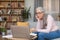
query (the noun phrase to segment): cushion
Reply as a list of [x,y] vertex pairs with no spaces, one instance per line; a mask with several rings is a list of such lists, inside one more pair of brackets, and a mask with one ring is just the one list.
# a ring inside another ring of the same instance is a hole
[[29,23],[27,22],[17,22],[17,26],[29,26]]

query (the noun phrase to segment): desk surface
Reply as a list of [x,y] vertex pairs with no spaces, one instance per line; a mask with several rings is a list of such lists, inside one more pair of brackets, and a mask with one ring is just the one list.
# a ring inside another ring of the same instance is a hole
[[[0,38],[0,40],[14,40],[12,39],[16,40],[17,38],[10,39],[6,38]],[[30,40],[33,40],[37,37],[35,37]]]
[[[12,35],[6,35],[8,36],[6,36],[1,37],[0,35],[0,40],[13,40],[14,39],[14,40],[19,38],[13,38],[12,39]],[[31,38],[32,40],[38,37],[36,36],[35,36]],[[30,34],[30,36],[31,36],[31,35]]]
[[[30,38],[33,39],[37,38],[37,34],[31,33],[30,34]],[[6,36],[2,36],[2,38],[12,39],[13,37],[13,35],[4,35]]]
[[11,39],[3,38],[1,39],[0,40],[13,40]]

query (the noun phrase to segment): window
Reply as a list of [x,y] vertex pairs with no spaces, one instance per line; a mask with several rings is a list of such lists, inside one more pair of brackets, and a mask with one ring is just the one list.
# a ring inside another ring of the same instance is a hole
[[[45,13],[48,14],[52,14],[52,15],[57,22],[59,19],[59,15],[60,17],[59,12],[59,0],[35,0],[34,11],[36,7],[43,7],[45,9]],[[34,17],[34,22],[36,20]],[[36,14],[35,12],[34,16]]]
[[38,7],[43,7],[43,0],[34,0],[34,21],[36,21],[35,15],[36,13],[35,14],[35,9]]

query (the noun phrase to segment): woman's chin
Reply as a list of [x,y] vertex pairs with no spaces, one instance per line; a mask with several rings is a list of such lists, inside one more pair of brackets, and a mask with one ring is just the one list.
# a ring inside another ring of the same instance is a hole
[[43,18],[40,18],[40,20],[43,20]]

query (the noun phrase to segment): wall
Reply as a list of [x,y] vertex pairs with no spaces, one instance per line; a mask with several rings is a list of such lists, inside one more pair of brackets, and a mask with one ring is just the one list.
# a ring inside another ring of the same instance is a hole
[[32,22],[33,21],[34,13],[34,0],[25,0],[25,7],[29,8],[30,6],[31,8],[30,12],[32,17],[31,17],[29,21]]
[[30,12],[32,17],[30,18],[28,22],[29,22],[31,26],[29,27],[33,27],[34,26],[33,22],[34,16],[34,0],[25,0],[25,7],[29,8],[30,6],[31,8]]

